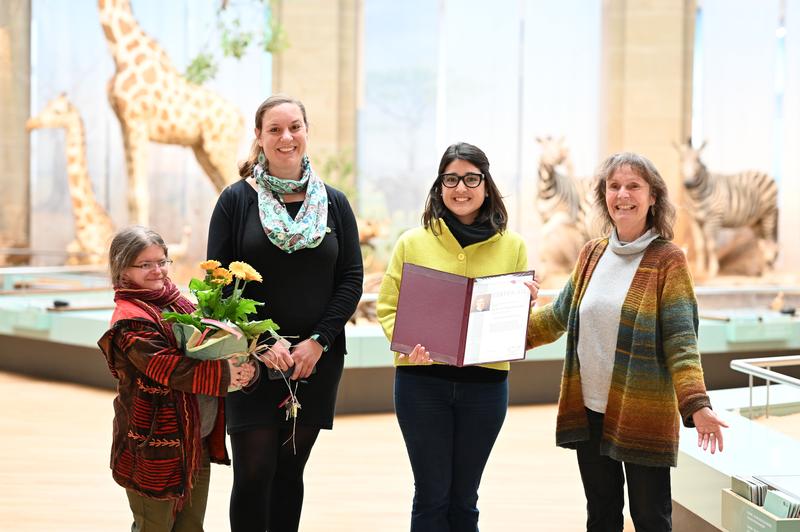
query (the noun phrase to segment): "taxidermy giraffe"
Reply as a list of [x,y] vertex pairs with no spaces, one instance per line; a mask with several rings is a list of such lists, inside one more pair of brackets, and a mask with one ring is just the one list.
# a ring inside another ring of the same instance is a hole
[[189,82],[178,72],[161,46],[141,29],[132,13],[129,0],[98,0],[100,20],[117,70],[107,85],[109,101],[120,122],[125,150],[129,184],[129,216],[131,222],[147,225],[149,217],[149,197],[147,175],[147,149],[150,141],[191,147],[199,163],[218,191],[238,178],[236,159],[239,142],[244,126],[243,118],[236,106],[204,87]]
[[[63,93],[48,103],[40,113],[26,122],[26,129],[62,128],[66,131],[65,143],[68,183],[75,224],[75,239],[67,246],[68,264],[86,263],[91,264],[105,264],[107,260],[107,250],[115,230],[114,224],[107,212],[96,200],[88,171],[86,143],[83,122],[77,109]],[[180,242],[168,245],[171,258],[178,259],[186,255],[191,231],[190,226],[184,226]]]
[[44,128],[63,128],[65,132],[65,143],[68,184],[75,225],[75,239],[66,247],[69,254],[67,264],[83,263],[94,264],[105,263],[107,249],[114,231],[114,225],[107,212],[96,200],[88,170],[86,154],[86,146],[83,122],[78,111],[63,93],[48,103],[40,113],[26,122],[26,128],[30,130]]

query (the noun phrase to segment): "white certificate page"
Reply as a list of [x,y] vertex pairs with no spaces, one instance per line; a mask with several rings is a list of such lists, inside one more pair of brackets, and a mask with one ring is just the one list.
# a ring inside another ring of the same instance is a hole
[[516,273],[505,275],[475,279],[471,301],[463,365],[481,364],[501,361],[522,359],[525,355],[525,340],[530,307],[530,292],[522,281],[533,279],[533,275]]

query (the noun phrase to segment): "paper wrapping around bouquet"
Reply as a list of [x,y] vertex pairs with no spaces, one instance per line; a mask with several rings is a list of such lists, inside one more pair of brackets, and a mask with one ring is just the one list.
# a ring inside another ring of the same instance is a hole
[[172,327],[178,344],[189,357],[204,360],[215,360],[227,358],[233,353],[244,353],[248,351],[249,343],[246,337],[242,334],[238,337],[228,332],[220,330],[206,336],[202,344],[196,345],[203,333],[192,325],[175,322]]
[[[179,346],[189,357],[202,360],[210,360],[229,359],[233,354],[240,353],[235,363],[238,367],[249,359],[248,349],[250,344],[243,333],[238,337],[232,333],[220,330],[206,336],[202,344],[196,345],[203,333],[192,325],[173,322],[173,332]],[[229,386],[228,391],[237,391],[241,387]]]

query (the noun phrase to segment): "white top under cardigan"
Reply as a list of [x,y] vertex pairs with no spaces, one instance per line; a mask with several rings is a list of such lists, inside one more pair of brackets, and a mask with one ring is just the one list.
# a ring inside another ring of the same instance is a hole
[[587,286],[579,307],[579,325],[577,349],[580,366],[580,372],[584,405],[591,410],[601,413],[605,413],[610,386],[622,307],[634,276],[647,246],[660,235],[650,229],[630,244],[620,242],[615,229],[611,233],[607,250],[600,258]]

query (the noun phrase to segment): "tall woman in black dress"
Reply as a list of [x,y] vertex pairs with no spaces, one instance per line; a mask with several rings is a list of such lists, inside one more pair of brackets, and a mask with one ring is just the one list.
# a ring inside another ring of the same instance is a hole
[[344,326],[356,308],[362,292],[363,268],[355,218],[345,194],[323,183],[312,169],[306,152],[308,124],[303,103],[284,96],[272,96],[261,104],[255,114],[255,138],[249,159],[239,167],[242,180],[224,189],[218,200],[210,222],[207,258],[226,264],[237,259],[248,263],[263,274],[263,283],[248,283],[244,296],[263,302],[258,318],[270,318],[280,325],[280,333],[293,343],[289,350],[276,344],[266,357],[267,364],[285,370],[293,366],[291,384],[301,405],[293,441],[285,444],[292,434],[293,425],[280,405],[288,394],[285,381],[262,378],[253,392],[228,394],[226,405],[233,455],[234,480],[230,508],[231,532],[297,531],[303,500],[303,471],[320,429],[331,429],[345,350]]

